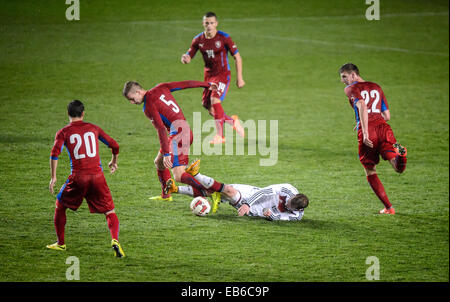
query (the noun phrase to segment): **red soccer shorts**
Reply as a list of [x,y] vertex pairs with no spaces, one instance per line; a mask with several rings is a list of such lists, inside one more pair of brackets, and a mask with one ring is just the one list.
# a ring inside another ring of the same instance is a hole
[[209,83],[213,82],[217,84],[218,85],[218,89],[216,91],[212,91],[207,88],[206,87],[203,93],[202,102],[203,106],[207,109],[209,109],[211,105],[211,97],[219,98],[222,102],[223,101],[228,91],[229,86],[230,82],[230,73],[225,73],[209,77],[205,76],[205,81]]
[[81,206],[84,197],[86,199],[91,213],[105,213],[114,209],[114,203],[110,191],[103,173],[99,173],[95,174],[70,174],[66,182],[62,187],[57,197],[58,200],[62,205],[75,211]]
[[[185,128],[176,134],[169,135],[169,150],[171,155],[172,167],[183,166],[187,166],[189,162],[189,150],[191,145],[193,141],[193,134],[190,128]],[[159,153],[163,153],[161,149],[160,149]]]
[[385,123],[381,123],[373,126],[369,126],[369,138],[373,143],[373,149],[363,143],[362,134],[361,128],[358,131],[359,155],[360,161],[364,167],[372,168],[379,163],[379,155],[385,160],[390,160],[396,156],[396,153],[393,147],[393,145],[396,141],[394,134],[389,124]]

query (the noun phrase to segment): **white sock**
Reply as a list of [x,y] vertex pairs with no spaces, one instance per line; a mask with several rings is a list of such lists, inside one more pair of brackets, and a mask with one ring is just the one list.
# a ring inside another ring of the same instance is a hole
[[204,175],[203,175],[200,173],[193,177],[198,181],[206,188],[208,189],[209,188],[214,184],[214,179],[208,176]]
[[[232,203],[232,204],[236,204],[241,201],[241,195],[240,191],[237,191],[237,194],[235,196],[231,197]],[[230,203],[231,205],[231,202]]]
[[191,186],[178,186],[178,193],[181,194],[188,195],[192,197],[193,197],[194,193],[193,195],[193,190]]

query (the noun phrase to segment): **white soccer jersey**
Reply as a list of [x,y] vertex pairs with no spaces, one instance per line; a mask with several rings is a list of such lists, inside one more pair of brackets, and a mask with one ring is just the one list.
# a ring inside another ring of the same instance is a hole
[[267,208],[271,210],[271,216],[267,219],[274,220],[301,220],[303,216],[303,210],[297,211],[290,211],[285,208],[286,201],[295,195],[299,193],[296,188],[289,184],[277,184],[262,188],[247,185],[237,184],[231,184],[231,186],[240,192],[242,197],[241,201],[239,202],[239,206],[244,203],[250,206],[249,216],[258,216],[266,218],[263,214],[263,210]]

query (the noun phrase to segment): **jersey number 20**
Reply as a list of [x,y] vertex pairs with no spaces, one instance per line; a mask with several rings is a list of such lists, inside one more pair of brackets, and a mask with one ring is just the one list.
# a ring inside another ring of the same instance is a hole
[[[89,157],[95,157],[96,155],[96,140],[95,136],[93,132],[87,132],[83,135],[83,139],[79,134],[72,134],[70,137],[70,143],[72,144],[76,143],[74,150],[74,155],[75,159],[81,159],[86,157],[86,155]],[[85,146],[86,154],[79,154],[79,150],[83,142],[84,141]]]

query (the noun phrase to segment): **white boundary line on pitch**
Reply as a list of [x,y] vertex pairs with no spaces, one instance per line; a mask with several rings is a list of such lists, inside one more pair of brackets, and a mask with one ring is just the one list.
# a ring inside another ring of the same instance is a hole
[[[221,19],[221,21],[246,22],[254,21],[255,22],[267,21],[300,20],[312,20],[335,19],[366,19],[364,14],[359,15],[348,15],[326,16],[309,16],[287,17],[278,17],[256,18],[235,18],[237,19],[231,18]],[[441,12],[432,12],[410,13],[402,13],[382,14],[380,18],[410,17],[414,17],[437,16],[445,16],[449,15],[449,11],[443,11]]]
[[[448,57],[449,53],[416,50],[394,47],[380,46],[357,43],[339,43],[320,40],[306,39],[291,37],[285,37],[266,35],[250,35],[253,37],[276,40],[291,41],[305,43],[311,43],[327,45],[335,45],[337,46],[342,45],[376,50],[381,51],[389,51],[406,53],[432,55]],[[252,21],[256,22],[293,20],[311,20],[334,19],[349,19],[353,18],[360,19],[365,19],[364,15],[349,15],[345,16],[316,16],[294,17],[244,18],[237,19],[229,18],[220,20],[224,22],[228,21],[237,22],[248,22]],[[442,11],[440,12],[430,12],[408,13],[401,13],[383,14],[382,17],[394,18],[399,17],[413,17],[436,16],[449,16],[449,11]],[[183,24],[184,22],[189,23],[193,22],[200,23],[198,20],[194,21],[184,20],[169,20],[165,21],[140,21],[124,22],[122,23],[137,24],[146,24],[165,23],[163,22]],[[195,32],[196,29],[181,27],[179,28],[183,30],[187,30]]]
[[[306,39],[294,37],[284,37],[268,35],[259,35],[251,34],[251,38],[252,37],[275,40],[290,41],[304,43],[312,43],[325,45],[342,46],[348,46],[360,48],[373,49],[379,51],[389,51],[406,53],[415,54],[420,54],[433,55],[447,57],[450,55],[447,53],[436,52],[430,51],[425,51],[409,49],[393,47],[381,46],[357,43],[339,43],[321,40]],[[195,29],[183,27],[181,27],[178,29],[195,32]]]
[[263,38],[275,40],[282,40],[298,42],[307,43],[312,43],[328,45],[338,45],[336,46],[342,45],[360,48],[374,49],[380,51],[390,51],[407,53],[416,54],[423,54],[440,56],[444,56],[448,57],[450,55],[447,53],[435,52],[429,51],[425,51],[409,49],[393,47],[379,46],[366,44],[356,43],[339,43],[320,40],[305,39],[293,37],[286,37],[263,35],[252,35],[252,37]]
[[[273,21],[277,21],[304,20],[312,20],[335,19],[365,19],[364,13],[360,15],[348,15],[326,16],[309,16],[287,17],[275,17],[253,18],[219,18],[219,22],[260,22]],[[380,15],[383,18],[408,17],[415,17],[438,16],[448,16],[450,12],[446,11],[439,12],[423,12],[413,13],[415,12],[407,13],[388,13]],[[116,23],[141,24],[171,23],[197,23],[201,24],[200,18],[195,20],[173,20],[137,21],[120,21]]]

